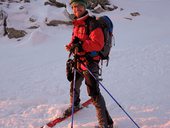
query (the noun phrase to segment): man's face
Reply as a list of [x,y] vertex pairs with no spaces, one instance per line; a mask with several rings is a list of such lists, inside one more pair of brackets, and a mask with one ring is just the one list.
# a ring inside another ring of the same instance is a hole
[[86,10],[84,6],[80,4],[76,3],[75,2],[72,6],[72,8],[74,15],[78,18],[79,18],[84,14]]

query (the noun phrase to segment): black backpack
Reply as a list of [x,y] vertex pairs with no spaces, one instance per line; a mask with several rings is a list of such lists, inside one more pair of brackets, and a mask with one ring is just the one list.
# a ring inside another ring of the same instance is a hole
[[[106,66],[108,66],[109,59],[109,55],[113,44],[112,42],[113,36],[113,24],[111,20],[108,16],[101,16],[97,18],[93,16],[93,20],[94,18],[98,24],[101,29],[102,27],[102,29],[104,36],[104,46],[101,51],[99,51],[96,55],[96,52],[91,52],[90,55],[93,56],[98,55],[100,56],[102,61],[105,60],[107,60],[107,62]],[[87,32],[89,35],[89,21],[86,21],[87,27]]]

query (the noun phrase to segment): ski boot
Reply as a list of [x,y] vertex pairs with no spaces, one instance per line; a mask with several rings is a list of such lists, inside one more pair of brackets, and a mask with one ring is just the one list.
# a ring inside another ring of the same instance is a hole
[[113,124],[113,123],[106,126],[95,126],[95,128],[114,128]]
[[[66,109],[63,115],[63,117],[67,117],[71,115],[72,113],[72,106],[71,106],[67,109]],[[79,105],[74,106],[74,112],[82,108],[82,107],[79,103]]]

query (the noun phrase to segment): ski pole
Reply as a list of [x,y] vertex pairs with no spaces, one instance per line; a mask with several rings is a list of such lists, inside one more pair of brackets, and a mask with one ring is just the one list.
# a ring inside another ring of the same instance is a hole
[[72,117],[71,124],[71,128],[73,128],[74,120],[74,107],[75,95],[76,81],[76,75],[77,69],[76,71],[77,67],[77,54],[78,48],[75,48],[74,55],[75,53],[74,60],[74,71],[73,84],[73,92],[72,105]]
[[136,126],[137,128],[141,128],[139,126],[133,119],[125,110],[119,103],[111,94],[103,85],[93,74],[84,63],[80,60],[78,61],[85,66],[87,70],[92,76],[96,81],[97,83],[98,81],[98,83],[108,94],[116,103],[123,111],[129,118]]
[[72,105],[72,117],[71,124],[71,128],[73,128],[74,120],[74,103],[75,97],[74,99],[75,91],[75,87],[76,73],[76,69],[74,67],[74,72],[73,85],[73,92]]
[[137,128],[141,128],[139,126],[132,118],[125,110],[119,103],[111,94],[103,85],[93,74],[90,70],[86,67],[88,71],[99,84],[100,86],[101,84],[101,86],[109,95],[116,103],[123,111],[130,119],[136,126]]

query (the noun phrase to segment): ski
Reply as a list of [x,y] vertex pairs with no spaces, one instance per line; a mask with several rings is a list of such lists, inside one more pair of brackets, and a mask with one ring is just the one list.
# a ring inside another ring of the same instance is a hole
[[[45,125],[39,128],[51,128],[55,126],[57,124],[65,120],[71,116],[71,114],[65,117],[59,117],[49,122]],[[92,103],[92,99],[89,99],[83,103],[82,104],[82,108],[81,106],[78,110],[74,111],[74,114],[86,107],[90,104]]]

